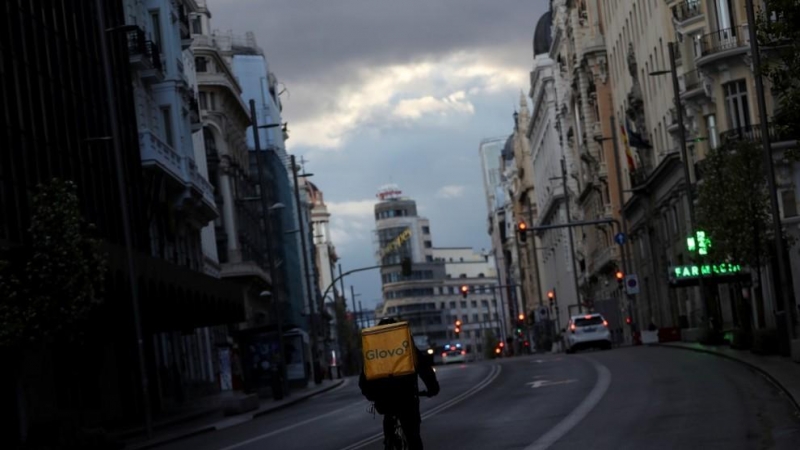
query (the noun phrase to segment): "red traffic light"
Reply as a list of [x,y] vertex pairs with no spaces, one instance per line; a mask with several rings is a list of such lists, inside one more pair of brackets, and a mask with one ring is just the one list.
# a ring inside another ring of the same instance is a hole
[[620,281],[624,278],[624,274],[623,272],[618,270],[615,275],[617,280]]
[[469,289],[470,288],[466,285],[462,285],[460,288],[460,291],[463,293],[468,293]]
[[457,334],[459,334],[461,330],[460,329],[459,327],[456,327],[454,331]]
[[522,221],[518,223],[517,227],[519,231],[523,231],[527,230],[527,224],[523,221]]
[[521,313],[518,316],[518,320],[523,321],[525,319],[525,315]]
[[555,297],[555,293],[552,291],[548,291],[547,295],[550,300],[551,298],[551,300]]
[[501,348],[503,348],[505,344],[503,343],[505,342],[501,342],[497,345]]
[[463,324],[462,323],[460,320],[456,320],[455,322],[455,326],[458,327],[459,327]]
[[632,322],[632,321],[631,317],[626,317],[625,322],[626,320],[626,324],[630,325]]

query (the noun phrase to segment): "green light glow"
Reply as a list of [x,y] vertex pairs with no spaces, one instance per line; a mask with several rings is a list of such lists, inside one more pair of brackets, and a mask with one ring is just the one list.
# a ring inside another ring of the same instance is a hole
[[696,252],[703,256],[708,255],[708,250],[711,245],[711,240],[709,239],[704,231],[697,231],[694,236],[687,237],[687,250],[690,252]]
[[744,272],[740,264],[723,263],[721,264],[687,265],[674,267],[672,270],[672,275],[677,279],[689,279],[704,276],[729,275],[741,273]]

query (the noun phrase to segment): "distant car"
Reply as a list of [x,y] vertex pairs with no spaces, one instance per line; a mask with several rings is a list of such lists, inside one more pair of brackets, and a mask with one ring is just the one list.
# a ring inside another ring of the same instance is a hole
[[466,350],[460,349],[453,349],[442,352],[442,364],[455,363],[463,363],[467,362]]
[[594,347],[604,349],[610,349],[612,346],[611,334],[608,328],[608,323],[601,314],[593,313],[595,314],[575,315],[571,317],[566,332],[566,349],[567,353],[573,353],[578,350]]

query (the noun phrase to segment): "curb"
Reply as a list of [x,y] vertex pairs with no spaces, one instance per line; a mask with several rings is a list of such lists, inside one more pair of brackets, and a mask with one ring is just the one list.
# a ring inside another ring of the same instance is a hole
[[796,410],[800,412],[800,402],[785,386],[766,370],[756,365],[742,359],[722,353],[711,350],[677,345],[658,344],[657,347],[685,350],[714,355],[728,360],[737,362],[754,370],[763,376],[774,385],[782,391],[793,405]]
[[[346,378],[335,381],[330,385],[317,391],[298,396],[282,404],[264,410],[249,414],[249,419],[247,412],[241,415],[243,419],[241,423],[245,423],[268,414],[287,408],[344,385],[348,380]],[[214,423],[200,428],[191,430],[181,433],[177,433],[168,437],[139,444],[125,445],[124,450],[144,450],[170,443],[191,437],[225,428],[227,427],[220,427],[219,423]]]
[[252,414],[252,419],[266,415],[273,412],[278,411],[297,404],[341,386],[347,382],[347,379],[342,379],[336,381],[329,386],[314,392],[299,396],[290,400],[285,403],[266,410],[256,412]]

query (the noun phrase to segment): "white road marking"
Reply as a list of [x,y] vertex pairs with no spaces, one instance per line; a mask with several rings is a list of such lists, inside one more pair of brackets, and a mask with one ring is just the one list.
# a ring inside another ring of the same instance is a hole
[[601,400],[609,388],[611,381],[611,373],[606,367],[596,362],[592,361],[595,369],[599,375],[596,384],[586,398],[568,415],[555,426],[524,450],[546,450],[582,421]]
[[359,401],[343,407],[315,417],[266,433],[221,449],[219,450],[232,450],[264,439],[308,424],[332,415],[338,414],[343,411],[358,405],[363,406],[363,401]]
[[555,381],[543,380],[537,380],[530,382],[524,384],[528,385],[534,389],[542,387],[555,385],[566,384],[572,383],[578,381],[573,379],[566,380]]

